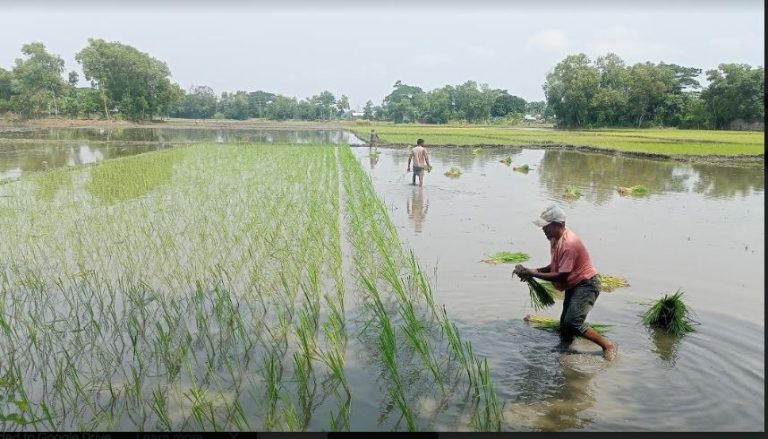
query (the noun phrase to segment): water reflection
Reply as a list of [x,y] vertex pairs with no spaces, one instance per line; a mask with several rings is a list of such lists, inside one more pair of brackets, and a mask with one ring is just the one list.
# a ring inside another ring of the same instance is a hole
[[407,200],[407,212],[410,220],[413,222],[415,231],[418,233],[422,232],[423,225],[429,206],[429,200],[425,196],[423,187],[413,187],[412,189],[411,196]]
[[62,128],[40,129],[7,129],[0,129],[0,180],[20,178],[23,173],[77,165],[95,163],[115,157],[126,156],[193,143],[236,143],[240,142],[304,144],[343,144],[358,145],[363,143],[353,135],[342,130],[278,130],[211,128]]
[[748,195],[754,191],[764,191],[764,168],[757,166],[732,167],[709,164],[694,164],[575,152],[546,150],[539,166],[539,175],[541,184],[552,197],[561,198],[566,187],[573,186],[591,189],[585,191],[585,199],[596,204],[604,204],[615,196],[617,186],[630,187],[636,185],[644,185],[650,190],[649,196],[666,192],[695,192],[710,197],[732,197],[738,195]]
[[681,337],[671,335],[657,328],[650,328],[649,330],[655,348],[654,350],[658,355],[660,359],[671,366],[674,366],[677,360],[678,354],[678,348]]
[[599,367],[597,365],[601,360],[599,356],[582,353],[552,351],[546,352],[539,346],[530,345],[523,348],[522,356],[528,361],[520,378],[521,392],[515,401],[508,405],[505,414],[508,423],[542,431],[555,431],[583,428],[594,421],[582,413],[593,406],[595,402],[591,381]]

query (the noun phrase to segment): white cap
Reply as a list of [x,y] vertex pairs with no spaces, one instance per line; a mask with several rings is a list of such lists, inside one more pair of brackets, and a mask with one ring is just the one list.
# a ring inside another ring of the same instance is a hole
[[553,222],[557,222],[564,223],[566,220],[566,214],[561,208],[556,205],[552,205],[543,211],[537,219],[532,222],[539,227],[544,227]]

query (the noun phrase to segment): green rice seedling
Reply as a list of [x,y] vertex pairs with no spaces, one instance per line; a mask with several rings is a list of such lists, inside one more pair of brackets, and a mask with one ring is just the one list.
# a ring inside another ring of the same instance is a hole
[[[533,315],[528,315],[523,319],[536,328],[541,329],[559,332],[560,328],[560,324],[559,319]],[[611,325],[603,323],[596,323],[590,322],[589,325],[599,333],[604,334]]]
[[482,396],[481,401],[474,413],[471,421],[474,426],[476,431],[501,431],[501,424],[503,420],[502,407],[498,404],[498,400],[490,381],[490,373],[486,359],[481,360],[477,359],[476,362],[480,386],[482,390]]
[[530,277],[523,280],[528,284],[532,307],[537,310],[547,308],[551,306],[555,303],[554,294],[544,286],[538,282],[535,278]]
[[601,285],[601,292],[611,292],[618,288],[630,286],[626,279],[604,274],[599,274]]
[[498,161],[502,163],[503,163],[508,166],[510,166],[512,162],[512,158],[509,156],[501,160]]
[[493,255],[486,259],[481,261],[484,262],[493,264],[510,263],[519,263],[524,262],[530,259],[529,255],[525,253],[521,252],[516,252],[502,251]]
[[570,186],[566,187],[565,192],[563,196],[564,198],[574,200],[579,198],[583,195],[581,191],[578,187],[574,186]]
[[522,165],[517,167],[513,167],[513,170],[519,172],[526,174],[530,171],[530,168],[528,164],[524,164]]
[[484,152],[483,148],[479,147],[475,148],[474,148],[472,152],[473,155],[478,155],[484,153]]
[[618,187],[617,190],[620,195],[645,196],[649,194],[649,190],[646,186],[642,185],[636,185],[631,187]]
[[679,289],[671,294],[666,294],[649,308],[642,316],[642,322],[651,327],[661,329],[674,336],[679,336],[696,330],[693,325],[697,323],[691,318],[692,312],[682,299],[683,292]]
[[451,167],[448,171],[444,173],[444,175],[450,178],[458,178],[462,173],[461,169],[457,167]]

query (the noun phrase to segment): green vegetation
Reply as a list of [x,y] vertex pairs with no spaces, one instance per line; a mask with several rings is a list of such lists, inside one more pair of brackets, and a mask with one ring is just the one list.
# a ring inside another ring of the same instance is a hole
[[[528,315],[523,319],[528,322],[533,326],[539,329],[543,329],[552,331],[559,332],[560,328],[560,324],[559,319],[533,315]],[[590,322],[589,325],[599,333],[604,335],[608,328],[613,325],[602,323],[594,323]]]
[[565,188],[564,198],[574,200],[580,198],[582,194],[581,190],[578,187],[574,186],[569,186]]
[[505,159],[500,160],[500,162],[506,164],[504,165],[510,166],[512,162],[512,158],[508,156],[509,157],[503,158]]
[[482,261],[493,264],[508,263],[519,263],[524,262],[530,259],[529,255],[521,252],[517,252],[501,251],[492,256]]
[[[376,128],[385,143],[407,145],[417,137],[424,137],[431,146],[446,145],[474,145],[537,146],[548,147],[569,146],[600,149],[619,152],[653,154],[668,156],[713,155],[711,156],[764,155],[764,132],[652,129],[639,130],[615,129],[591,130],[540,130],[504,129],[485,126],[468,127],[423,125],[381,125]],[[365,136],[365,128],[347,127],[361,136]]]
[[631,187],[618,187],[617,190],[620,195],[645,196],[649,194],[649,190],[646,186],[642,185],[636,185]]
[[642,320],[645,325],[663,330],[672,335],[677,336],[696,330],[693,326],[696,322],[692,320],[691,316],[692,312],[687,306],[682,299],[683,292],[679,289],[674,293],[666,294],[649,308],[642,316]]
[[472,152],[473,155],[478,155],[483,153],[485,151],[481,148],[474,148]]
[[537,310],[538,310],[550,307],[555,303],[555,295],[552,289],[550,289],[540,283],[534,278],[531,277],[524,280],[528,284],[532,307]]
[[626,279],[604,274],[599,274],[601,285],[601,292],[611,292],[618,288],[626,287],[630,286]]
[[530,168],[528,164],[524,164],[522,165],[517,167],[513,167],[513,170],[519,172],[526,174],[530,171]]
[[462,173],[461,169],[457,167],[451,167],[448,171],[443,174],[446,176],[452,178],[458,178]]

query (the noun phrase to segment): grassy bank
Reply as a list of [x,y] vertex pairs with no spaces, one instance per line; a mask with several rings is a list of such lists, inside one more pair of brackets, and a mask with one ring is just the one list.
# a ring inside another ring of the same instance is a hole
[[424,138],[429,146],[488,146],[567,147],[590,150],[603,150],[607,152],[632,153],[672,158],[704,156],[741,158],[751,156],[760,157],[764,155],[764,132],[660,129],[639,129],[565,130],[485,127],[452,127],[428,125],[402,125],[362,126],[347,124],[347,128],[356,133],[359,137],[366,139],[372,127],[378,131],[382,144],[412,145],[417,138]]

